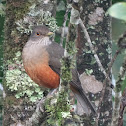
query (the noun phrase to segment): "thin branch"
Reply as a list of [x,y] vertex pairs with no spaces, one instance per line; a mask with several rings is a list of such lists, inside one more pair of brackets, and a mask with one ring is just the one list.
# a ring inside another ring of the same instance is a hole
[[109,65],[108,66],[107,74],[109,75],[109,74],[114,63],[117,58],[117,56],[121,53],[122,49],[123,48],[119,48],[114,55]]
[[60,45],[63,46],[64,37],[65,35],[65,31],[66,23],[68,19],[68,13],[70,12],[70,8],[67,8],[66,12],[64,16],[64,21],[62,29],[61,37],[60,41]]
[[85,37],[87,41],[92,52],[93,53],[97,63],[100,69],[103,73],[105,77],[105,79],[106,77],[111,84],[111,81],[108,75],[103,67],[99,58],[95,51],[95,50],[92,43],[89,35],[84,24],[83,23],[83,22],[80,18],[80,23],[79,23],[85,35]]
[[[72,24],[77,24],[75,25],[79,24],[81,27],[84,33],[86,39],[92,52],[93,53],[97,63],[100,69],[103,73],[105,77],[105,79],[106,77],[111,84],[111,81],[108,75],[103,67],[99,58],[95,51],[95,50],[91,41],[90,37],[84,24],[80,17],[80,12],[79,14],[78,6],[77,6],[78,7],[74,6],[74,2],[72,6],[72,11],[71,15],[73,15],[73,16],[70,20]],[[78,0],[74,0],[75,3],[76,1],[76,6],[77,4],[79,1]]]
[[109,74],[114,63],[117,58],[117,57],[121,52],[122,50],[126,48],[125,40],[126,36],[126,32],[125,31],[121,37],[120,36],[117,42],[117,44],[119,48],[116,52],[111,61],[109,65],[108,66],[107,74],[109,75]]
[[[70,9],[68,7],[64,16],[64,21],[61,34],[60,45],[63,46],[64,36],[65,36],[64,32],[65,26],[66,28],[66,23],[68,19],[68,14],[70,11]],[[60,78],[59,91],[60,93],[61,89],[61,88],[65,87],[62,85],[62,79]],[[65,45],[64,53],[64,57],[67,57],[67,54],[66,47]],[[62,75],[62,70],[61,73]]]

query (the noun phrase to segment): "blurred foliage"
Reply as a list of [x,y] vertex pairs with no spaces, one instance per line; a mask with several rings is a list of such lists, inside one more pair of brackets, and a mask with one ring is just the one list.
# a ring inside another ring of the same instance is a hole
[[[57,24],[58,26],[62,26],[62,25],[64,21],[64,19],[65,11],[58,11],[60,12],[56,12],[56,18]],[[61,36],[58,34],[56,34],[55,39],[56,42],[59,43],[60,43]]]
[[56,17],[57,23],[58,26],[62,26],[62,25],[64,21],[64,19],[65,11],[60,11],[56,13]]
[[[4,21],[4,17],[2,16],[0,16],[0,84],[2,81],[2,79],[1,79],[3,75],[3,66],[2,68],[3,64],[3,47],[2,49],[3,41],[3,31]],[[3,106],[2,97],[2,90],[0,90],[0,126],[2,125],[2,104]]]
[[[126,24],[123,22],[125,21],[117,20],[120,19],[122,19],[122,16],[124,20],[125,13],[126,5],[126,3],[123,1],[126,1],[126,0],[115,0],[115,2],[120,2],[120,1],[122,2],[118,7],[118,3],[116,4],[114,5],[116,5],[114,9],[113,10],[113,7],[111,11],[113,17],[116,17],[114,16],[113,15],[114,12],[117,18],[119,19],[115,19],[116,18],[113,18],[112,25],[112,34],[113,44],[112,48],[113,52],[112,50],[113,56],[114,54],[118,48],[117,46],[117,42],[120,36],[124,33],[126,28]],[[122,67],[122,63],[124,62],[125,53],[126,53],[124,50],[117,58],[113,66],[113,73],[116,81],[117,77],[118,79],[118,75],[121,65]],[[126,78],[122,84],[122,93],[126,87]],[[123,14],[120,14],[121,12]],[[124,3],[124,7],[123,5]],[[119,11],[120,13],[118,13]]]
[[1,17],[3,15],[5,15],[5,7],[1,2],[0,5],[0,13]]
[[125,90],[126,86],[126,78],[123,82],[122,87],[122,92]]
[[126,21],[126,2],[120,2],[113,4],[108,10],[107,12],[110,16],[121,20]]
[[[3,37],[4,33],[3,32],[4,23],[5,17],[4,19],[5,9],[5,5],[4,7],[5,3],[5,0],[0,0],[0,83],[2,83],[3,71],[3,45],[2,47],[3,43]],[[2,91],[0,88],[0,126],[2,126],[2,114],[3,102]]]
[[3,74],[3,67],[2,69],[3,61],[3,46],[2,48],[3,42],[3,31],[4,21],[4,17],[0,16],[0,82],[2,82],[1,76],[2,78]]
[[[114,18],[112,22],[112,31],[113,45],[113,55],[115,51],[116,53],[117,45],[118,44],[116,44],[120,36],[121,35],[125,32],[126,26],[123,21]],[[113,72],[115,79],[117,79],[119,70],[121,65],[122,65],[123,61],[124,61],[125,53],[124,51],[123,53],[118,56],[113,66]],[[126,79],[125,79],[122,84],[122,88],[121,86],[122,92],[123,92],[126,87]],[[123,126],[126,126],[126,113],[124,110],[125,115],[124,113],[123,122]],[[126,2],[126,0],[113,0],[112,2],[113,4],[119,2]],[[119,9],[120,8],[116,9],[119,10]]]
[[2,113],[3,103],[2,100],[3,102],[2,95],[2,90],[0,90],[0,126],[2,126]]
[[119,2],[126,2],[126,0],[112,0],[112,4]]
[[126,114],[124,114],[123,121],[123,126],[126,126]]
[[4,0],[0,0],[0,15],[3,16],[5,15],[5,5],[6,1]]

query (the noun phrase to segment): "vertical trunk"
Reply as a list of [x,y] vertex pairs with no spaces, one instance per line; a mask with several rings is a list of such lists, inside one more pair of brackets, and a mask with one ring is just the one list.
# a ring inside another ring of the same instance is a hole
[[[38,9],[42,11],[49,11],[55,15],[56,13],[55,8],[56,10],[56,1],[47,1],[49,0],[44,1],[40,0],[41,1],[31,0],[7,0],[6,3],[6,12],[5,27],[4,25],[5,30],[4,53],[4,60],[5,68],[4,75],[5,77],[3,81],[4,88],[5,92],[4,103],[4,113],[3,124],[4,126],[17,125],[23,125],[23,123],[27,118],[27,120],[31,117],[34,112],[36,107],[36,103],[28,102],[27,103],[27,99],[30,95],[32,91],[32,89],[28,90],[26,89],[19,93],[18,90],[20,90],[19,87],[21,84],[26,83],[25,77],[28,79],[27,76],[25,76],[23,68],[22,66],[21,53],[24,43],[27,41],[28,37],[27,33],[31,30],[27,28],[29,27],[28,26],[36,24],[36,21],[39,25],[46,22],[42,22],[42,19],[39,20],[39,19],[35,17],[35,12],[38,11],[39,13]],[[24,97],[16,99],[15,95],[18,97],[24,95]],[[28,84],[32,84],[34,83],[29,80]],[[33,88],[33,93],[35,91],[35,87],[30,87]],[[38,126],[42,121],[43,120],[40,121],[39,119]],[[40,94],[41,98],[43,94]],[[39,93],[41,91],[38,91],[38,95]],[[30,10],[31,10],[33,11],[31,13]],[[33,99],[30,100],[34,100],[34,96]],[[28,16],[29,11],[30,13]],[[29,93],[29,96],[25,96],[28,95]],[[30,124],[33,125],[35,124]]]
[[[111,32],[110,28],[110,21],[109,17],[105,16],[105,13],[109,7],[111,3],[112,2],[108,0],[106,1],[97,1],[99,2],[89,0],[87,1],[81,1],[82,10],[80,14],[82,20],[86,27],[91,39],[92,43],[97,54],[105,70],[107,70],[107,66],[110,61],[111,53],[111,44],[110,40],[111,40],[110,36]],[[87,41],[82,33],[82,31],[81,27],[78,27],[78,37],[77,46],[79,49],[77,56],[77,64],[79,73],[82,74],[85,72],[90,73],[91,70],[91,76],[94,75],[97,81],[98,80],[100,82],[104,82],[105,78],[104,74],[100,70],[98,66],[97,62],[96,62],[87,42]],[[102,103],[99,108],[100,108],[100,116],[97,123],[98,126],[107,126],[110,124],[112,115],[112,97],[110,85],[107,82],[106,85],[104,97]],[[89,98],[93,101],[97,107],[99,103],[99,99],[103,96],[100,95],[103,95],[102,92],[97,92],[96,94],[92,95],[92,93],[89,93]],[[92,84],[90,83],[88,84],[92,86]],[[96,82],[91,82],[94,83]]]

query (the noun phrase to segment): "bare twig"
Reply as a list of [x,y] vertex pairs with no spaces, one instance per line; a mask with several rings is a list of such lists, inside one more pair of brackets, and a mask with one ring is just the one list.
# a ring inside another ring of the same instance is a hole
[[67,8],[66,12],[64,16],[64,21],[62,29],[61,37],[60,41],[60,45],[63,46],[64,36],[64,32],[66,25],[66,23],[68,19],[68,13],[70,12],[70,8]]
[[85,35],[85,37],[87,41],[92,52],[93,53],[97,63],[100,69],[103,73],[106,79],[107,78],[111,84],[111,81],[108,75],[103,67],[99,58],[95,51],[95,50],[92,43],[89,35],[84,24],[83,23],[83,22],[80,18],[80,23],[79,23]]
[[[84,33],[86,39],[92,52],[93,53],[97,63],[100,69],[103,73],[105,77],[105,79],[106,77],[111,84],[111,81],[108,75],[103,67],[99,58],[95,51],[95,50],[92,43],[89,35],[84,24],[83,23],[82,19],[81,21],[79,10],[77,9],[78,8],[73,5],[72,7],[73,11],[72,10],[73,14],[72,12],[71,15],[75,15],[70,19],[71,23],[75,24],[79,24],[81,27]],[[76,3],[80,1],[76,0],[73,2],[77,2]]]
[[[125,40],[126,36],[126,32],[124,32],[122,36],[118,39],[117,43],[119,48],[116,52],[111,61],[109,65],[108,66],[107,74],[109,75],[109,74],[114,63],[117,58],[117,57],[121,52],[124,48],[126,48]],[[123,41],[124,39],[124,43]]]
[[126,48],[126,41],[125,43],[126,39],[125,41],[126,35],[126,30],[121,37],[119,39],[117,43],[120,48]]
[[123,48],[119,48],[114,55],[109,65],[108,66],[107,74],[109,75],[109,74],[114,63],[117,58],[117,56],[121,53],[122,49]]

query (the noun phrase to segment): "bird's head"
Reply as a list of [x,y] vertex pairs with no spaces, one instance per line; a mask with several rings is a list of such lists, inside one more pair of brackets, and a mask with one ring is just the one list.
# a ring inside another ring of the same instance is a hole
[[33,31],[28,42],[34,44],[35,43],[36,44],[47,45],[51,43],[50,39],[49,41],[49,36],[53,34],[53,32],[49,32],[51,31],[47,28],[49,27],[43,26],[35,26],[33,29]]

